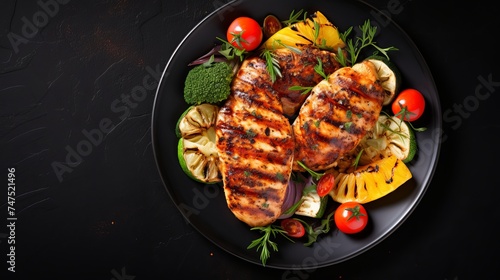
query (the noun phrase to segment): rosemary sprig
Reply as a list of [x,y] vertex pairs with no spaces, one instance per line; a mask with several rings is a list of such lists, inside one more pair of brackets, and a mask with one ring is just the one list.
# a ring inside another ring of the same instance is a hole
[[318,57],[317,59],[318,63],[314,68],[315,72],[322,76],[324,79],[328,79],[326,78],[328,77],[324,71],[322,62],[320,58]]
[[314,39],[313,44],[320,49],[328,50],[330,51],[333,49],[326,45],[326,38],[321,38],[321,40],[319,43],[317,42],[319,37],[320,33],[321,26],[319,22],[315,21],[314,22]]
[[379,52],[387,58],[389,59],[387,52],[389,51],[398,50],[397,48],[391,46],[386,48],[379,47],[374,40],[377,29],[377,27],[372,25],[371,24],[368,18],[363,25],[359,26],[362,33],[361,37],[356,37],[354,41],[352,38],[348,38],[353,29],[354,28],[350,27],[344,32],[340,33],[340,37],[346,44],[346,50],[349,56],[347,59],[339,48],[337,55],[338,62],[345,66],[349,63],[352,65],[356,63],[359,56],[362,50],[367,47],[371,47],[375,48],[377,53]]
[[275,56],[275,54],[270,50],[266,50],[262,51],[261,56],[266,62],[266,68],[270,76],[271,80],[274,83],[276,81],[277,77],[281,77],[282,76],[279,63]]
[[295,85],[297,86],[293,86],[289,87],[289,90],[296,91],[301,91],[301,95],[304,95],[309,93],[313,88],[311,85],[311,87],[301,86]]
[[[278,77],[282,77],[282,73],[281,72],[279,63],[277,59],[276,60],[276,55],[272,50],[268,49],[264,49],[260,54],[262,58],[266,61],[266,68],[271,77],[271,81],[274,83]],[[280,40],[276,40],[274,41],[273,42],[273,50],[277,48],[278,47],[282,47],[287,48],[293,52],[300,54],[301,50],[297,48],[283,44]]]
[[268,224],[270,225],[259,227],[252,227],[251,230],[259,230],[264,233],[261,237],[254,240],[251,243],[246,249],[250,249],[256,247],[257,251],[261,250],[260,259],[264,267],[271,254],[270,249],[274,251],[278,251],[277,243],[271,240],[271,238],[275,238],[277,234],[281,234],[288,239],[293,242],[287,235],[285,230],[278,226],[272,224]]
[[[307,12],[304,13],[304,10],[302,9],[297,12],[294,11],[296,10],[292,10],[288,20],[285,20],[281,22],[286,26],[289,26],[301,21],[306,20],[307,14]],[[299,18],[303,13],[303,19],[299,19]]]
[[289,45],[287,45],[281,42],[281,40],[277,39],[273,41],[273,49],[276,49],[278,47],[283,47],[288,49],[297,54],[301,54],[302,52],[299,48],[293,47]]
[[403,120],[402,120],[398,123],[396,123],[392,118],[388,118],[388,119],[390,122],[395,122],[396,126],[397,125],[399,129],[399,131],[393,130],[395,129],[390,128],[390,125],[388,125],[383,122],[379,122],[379,123],[382,127],[384,131],[389,131],[389,132],[398,136],[399,136],[402,141],[405,142],[405,138],[409,140],[409,136],[401,132],[401,127]]
[[[408,117],[409,119],[409,113],[412,113],[408,111],[406,106],[404,106],[400,112],[394,115],[396,117],[402,122],[405,121],[405,117]],[[427,128],[425,127],[415,127],[411,122],[407,121],[406,122],[410,127],[413,131],[418,132],[422,132],[427,130]],[[390,118],[391,116],[387,113],[383,111],[382,112],[387,116]]]
[[349,64],[349,60],[345,55],[343,49],[339,47],[337,50],[336,60],[343,66],[347,66]]
[[[407,106],[403,106],[400,104],[399,104],[401,109],[396,115],[395,113],[395,117],[398,117],[401,121],[405,121],[409,119],[410,117],[410,115],[414,114],[414,113],[408,110]],[[414,131],[421,132],[425,131],[427,129],[424,127],[418,128],[414,127],[412,123],[408,121],[407,122]]]
[[[317,58],[318,64],[317,63],[314,67],[315,72],[317,73],[325,79],[327,79],[328,75],[324,72],[324,70],[322,62],[320,58]],[[304,86],[296,85],[294,86],[289,87],[289,90],[293,90],[302,91],[301,93],[302,95],[307,94],[314,88],[311,86]]]

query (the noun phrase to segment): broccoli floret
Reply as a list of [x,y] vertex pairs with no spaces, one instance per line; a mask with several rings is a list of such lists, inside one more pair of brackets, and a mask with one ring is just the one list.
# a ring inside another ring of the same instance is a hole
[[213,63],[197,65],[189,71],[185,81],[184,92],[184,99],[188,104],[217,103],[226,99],[230,93],[230,86],[233,75],[233,71],[230,65],[225,62],[213,62]]

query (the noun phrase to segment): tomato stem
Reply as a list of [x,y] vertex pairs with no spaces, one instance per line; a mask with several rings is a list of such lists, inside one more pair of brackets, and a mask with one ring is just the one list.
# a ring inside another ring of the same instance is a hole
[[361,206],[357,205],[353,208],[347,208],[345,209],[351,213],[347,220],[349,220],[353,218],[356,218],[358,220],[361,218],[359,217],[366,216],[360,211],[360,207]]
[[242,44],[243,43],[248,43],[248,41],[243,38],[243,35],[244,31],[242,31],[238,33],[232,33],[234,32],[229,33],[233,36],[233,40],[232,38],[231,43],[236,43],[240,49],[242,49],[244,48]]

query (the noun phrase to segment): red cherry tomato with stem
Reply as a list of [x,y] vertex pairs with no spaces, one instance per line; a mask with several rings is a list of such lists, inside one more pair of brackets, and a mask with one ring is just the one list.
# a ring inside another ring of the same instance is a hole
[[352,234],[361,232],[366,226],[368,222],[368,215],[366,210],[362,204],[355,202],[345,202],[340,205],[336,210],[334,214],[334,220],[336,225],[340,231],[346,234]]
[[317,184],[317,194],[321,197],[327,196],[329,192],[333,189],[335,182],[335,178],[333,174],[331,173],[324,173],[326,174],[322,175]]
[[263,32],[261,27],[259,23],[255,20],[249,17],[238,17],[231,23],[227,30],[227,41],[237,48],[241,50],[252,51],[259,47],[263,39]]
[[280,224],[282,228],[286,231],[287,235],[291,237],[298,238],[303,237],[305,234],[305,228],[303,224],[298,220],[293,218],[286,218],[288,219],[283,219]]
[[396,116],[403,120],[412,122],[420,118],[424,112],[425,108],[425,100],[421,92],[415,89],[409,88],[400,92],[392,104],[392,110],[395,116]]

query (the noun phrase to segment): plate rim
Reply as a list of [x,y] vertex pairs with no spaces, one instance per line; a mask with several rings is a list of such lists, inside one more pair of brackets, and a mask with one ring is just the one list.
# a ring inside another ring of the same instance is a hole
[[[168,184],[165,180],[158,153],[157,124],[157,115],[159,98],[164,80],[168,77],[168,70],[172,62],[185,43],[194,32],[207,21],[221,11],[238,2],[244,2],[248,0],[232,0],[217,8],[203,18],[189,30],[189,31],[179,42],[167,61],[157,85],[152,105],[151,124],[151,130],[152,150],[157,170],[163,186],[177,209],[190,226],[210,242],[229,254],[248,262],[261,266],[263,265],[258,261],[246,258],[243,254],[239,254],[228,249],[213,240],[204,232],[194,225],[180,208],[177,200],[169,189]],[[280,269],[293,270],[313,269],[336,265],[356,257],[364,253],[377,245],[392,235],[409,217],[415,210],[423,198],[431,183],[437,168],[441,150],[442,139],[440,137],[435,143],[434,148],[432,153],[431,166],[425,174],[424,183],[420,188],[417,198],[411,201],[406,210],[386,231],[382,232],[380,236],[351,254],[344,256],[333,262],[312,266],[288,266],[268,264],[264,267]],[[442,131],[443,122],[442,117],[441,104],[438,90],[431,71],[424,57],[415,43],[409,35],[392,18],[388,17],[377,8],[363,0],[356,0],[353,2],[357,2],[375,11],[388,20],[389,24],[394,26],[418,55],[415,59],[425,72],[431,87],[436,93],[435,99],[436,103],[434,104],[440,113],[433,117],[437,117],[436,126],[434,129]]]

